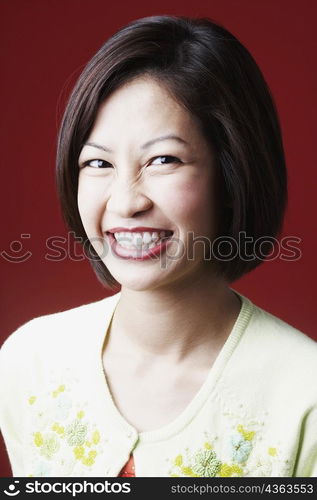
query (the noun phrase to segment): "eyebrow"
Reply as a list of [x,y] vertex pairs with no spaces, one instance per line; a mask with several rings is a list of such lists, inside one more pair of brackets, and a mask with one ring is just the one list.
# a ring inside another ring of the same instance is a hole
[[[168,135],[161,136],[154,139],[152,139],[141,145],[141,149],[146,149],[155,143],[167,140],[174,140],[178,142],[183,144],[188,145],[188,144],[185,140],[178,136],[171,134],[166,134]],[[102,150],[109,153],[114,153],[111,149],[104,146],[96,143],[94,142],[87,142],[83,145],[94,147]]]

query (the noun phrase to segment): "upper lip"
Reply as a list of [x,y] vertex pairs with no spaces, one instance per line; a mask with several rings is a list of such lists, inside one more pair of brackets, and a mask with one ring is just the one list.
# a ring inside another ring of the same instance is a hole
[[117,227],[109,229],[105,232],[113,233],[118,232],[159,232],[161,231],[170,232],[172,233],[173,231],[161,228],[147,227],[142,227],[127,228],[123,227]]

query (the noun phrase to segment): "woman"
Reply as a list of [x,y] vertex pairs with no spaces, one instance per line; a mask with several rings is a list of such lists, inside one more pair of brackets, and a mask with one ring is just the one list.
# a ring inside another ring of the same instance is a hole
[[228,285],[259,265],[272,248],[272,242],[281,229],[286,203],[286,172],[279,122],[270,92],[252,56],[231,33],[210,20],[168,16],[155,16],[134,21],[113,35],[90,61],[80,77],[69,100],[60,130],[57,159],[57,183],[66,224],[81,238],[98,280],[118,292],[100,301],[31,320],[9,336],[1,350],[1,373],[11,384],[2,383],[1,424],[14,476],[191,476],[195,477],[256,476],[315,476],[317,472],[317,344],[306,335],[262,309]]

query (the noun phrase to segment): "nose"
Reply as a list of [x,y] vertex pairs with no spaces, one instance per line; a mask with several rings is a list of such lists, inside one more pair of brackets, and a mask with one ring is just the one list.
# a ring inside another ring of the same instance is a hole
[[118,179],[112,183],[107,204],[107,211],[114,213],[120,217],[125,218],[130,218],[141,212],[149,210],[153,204],[150,198],[144,193],[145,189],[139,182],[126,179]]

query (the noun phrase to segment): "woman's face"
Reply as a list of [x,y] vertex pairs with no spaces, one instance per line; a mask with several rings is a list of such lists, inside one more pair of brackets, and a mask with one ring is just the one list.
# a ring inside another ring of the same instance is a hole
[[203,241],[194,243],[194,238],[204,237],[213,238],[215,227],[215,177],[212,149],[204,138],[194,117],[172,98],[166,89],[150,78],[138,77],[113,92],[100,107],[94,126],[80,154],[79,167],[78,207],[85,231],[96,251],[114,278],[125,288],[136,290],[148,290],[192,281],[206,270]]

